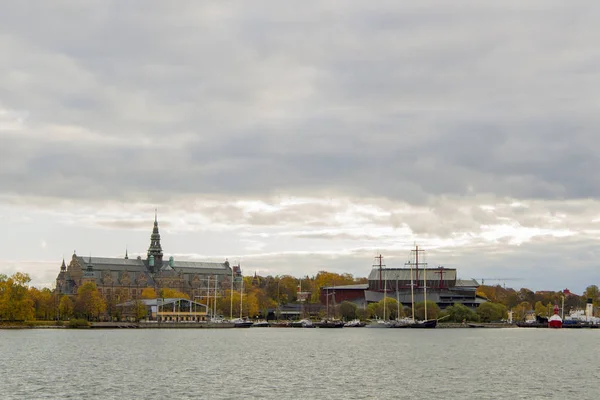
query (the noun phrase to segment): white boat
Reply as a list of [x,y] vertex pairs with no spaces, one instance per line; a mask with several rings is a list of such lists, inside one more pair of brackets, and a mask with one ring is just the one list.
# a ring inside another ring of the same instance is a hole
[[346,322],[344,325],[344,327],[364,327],[366,324],[359,319],[354,319],[354,320]]
[[389,321],[378,319],[370,322],[366,327],[371,328],[391,328],[393,324]]

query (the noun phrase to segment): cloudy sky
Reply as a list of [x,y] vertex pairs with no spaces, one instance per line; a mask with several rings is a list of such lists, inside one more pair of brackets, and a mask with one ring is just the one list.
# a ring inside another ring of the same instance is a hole
[[600,284],[600,185],[596,174],[600,169],[600,120],[598,89],[600,78],[600,6],[595,2],[532,1],[376,2],[327,1],[310,2],[86,1],[39,2],[16,0],[3,3],[0,25],[0,273],[29,272],[35,285],[52,285],[62,260],[74,253],[97,256],[144,255],[148,247],[155,207],[158,211],[164,251],[176,258],[240,262],[244,273],[309,275],[324,270],[367,276],[378,253],[389,267],[403,266],[415,242],[425,249],[429,265],[457,268],[459,277],[534,289],[583,291],[588,284]]

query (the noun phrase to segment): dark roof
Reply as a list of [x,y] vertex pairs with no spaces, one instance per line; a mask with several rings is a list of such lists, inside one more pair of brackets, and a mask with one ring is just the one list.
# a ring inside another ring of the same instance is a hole
[[[411,268],[384,268],[381,272],[382,279],[389,281],[411,281]],[[443,281],[452,281],[456,280],[456,269],[443,268]],[[439,268],[427,268],[427,280],[429,281],[439,279]],[[368,279],[371,281],[380,280],[380,272],[378,268],[373,268],[370,273]],[[419,268],[419,281],[422,281],[424,276],[424,270]],[[416,270],[412,269],[412,279],[416,281]]]
[[146,267],[143,260],[139,259],[112,258],[96,257],[88,257],[76,256],[77,261],[82,267],[85,270],[88,265],[92,265],[94,270],[128,271],[145,271]]
[[361,284],[343,285],[337,286],[321,287],[321,290],[364,290],[368,289],[368,283],[364,283],[366,284]]

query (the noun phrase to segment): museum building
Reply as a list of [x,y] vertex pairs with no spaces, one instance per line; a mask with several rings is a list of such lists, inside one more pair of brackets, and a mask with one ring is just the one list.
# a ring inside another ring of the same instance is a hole
[[139,298],[144,288],[153,288],[158,295],[160,289],[166,288],[173,289],[186,294],[192,299],[205,297],[209,293],[214,293],[216,287],[219,291],[230,289],[232,282],[241,276],[240,266],[231,266],[227,260],[221,263],[215,262],[181,261],[170,257],[165,261],[162,246],[156,214],[147,257],[128,258],[127,250],[123,258],[90,257],[80,256],[74,253],[68,265],[63,261],[56,279],[56,289],[59,294],[76,295],[79,287],[87,282],[93,282],[105,299],[113,299],[117,301]]

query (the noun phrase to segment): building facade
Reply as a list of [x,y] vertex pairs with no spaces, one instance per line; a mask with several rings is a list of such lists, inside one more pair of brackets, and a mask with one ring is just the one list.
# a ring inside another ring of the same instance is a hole
[[338,304],[343,301],[350,301],[361,307],[365,307],[369,303],[378,302],[387,296],[398,300],[404,306],[410,307],[414,303],[424,302],[425,297],[425,286],[427,290],[427,300],[435,302],[442,310],[457,303],[464,305],[474,310],[487,300],[475,294],[479,283],[473,279],[457,279],[457,269],[440,267],[432,269],[406,268],[386,268],[380,263],[371,270],[368,279],[368,283],[351,285],[322,287],[320,300],[322,304]]
[[214,295],[215,287],[217,292],[231,288],[231,284],[242,275],[239,266],[231,267],[227,260],[221,263],[215,262],[181,261],[170,257],[165,261],[162,248],[157,218],[155,215],[154,224],[149,246],[145,260],[141,257],[130,259],[127,254],[122,258],[88,257],[80,256],[74,253],[67,266],[63,260],[56,282],[56,289],[59,294],[76,295],[79,287],[87,282],[93,282],[106,300],[113,302],[119,302],[139,298],[145,288],[153,288],[157,294],[164,288],[173,289],[188,295],[192,300],[206,298],[207,294]]

